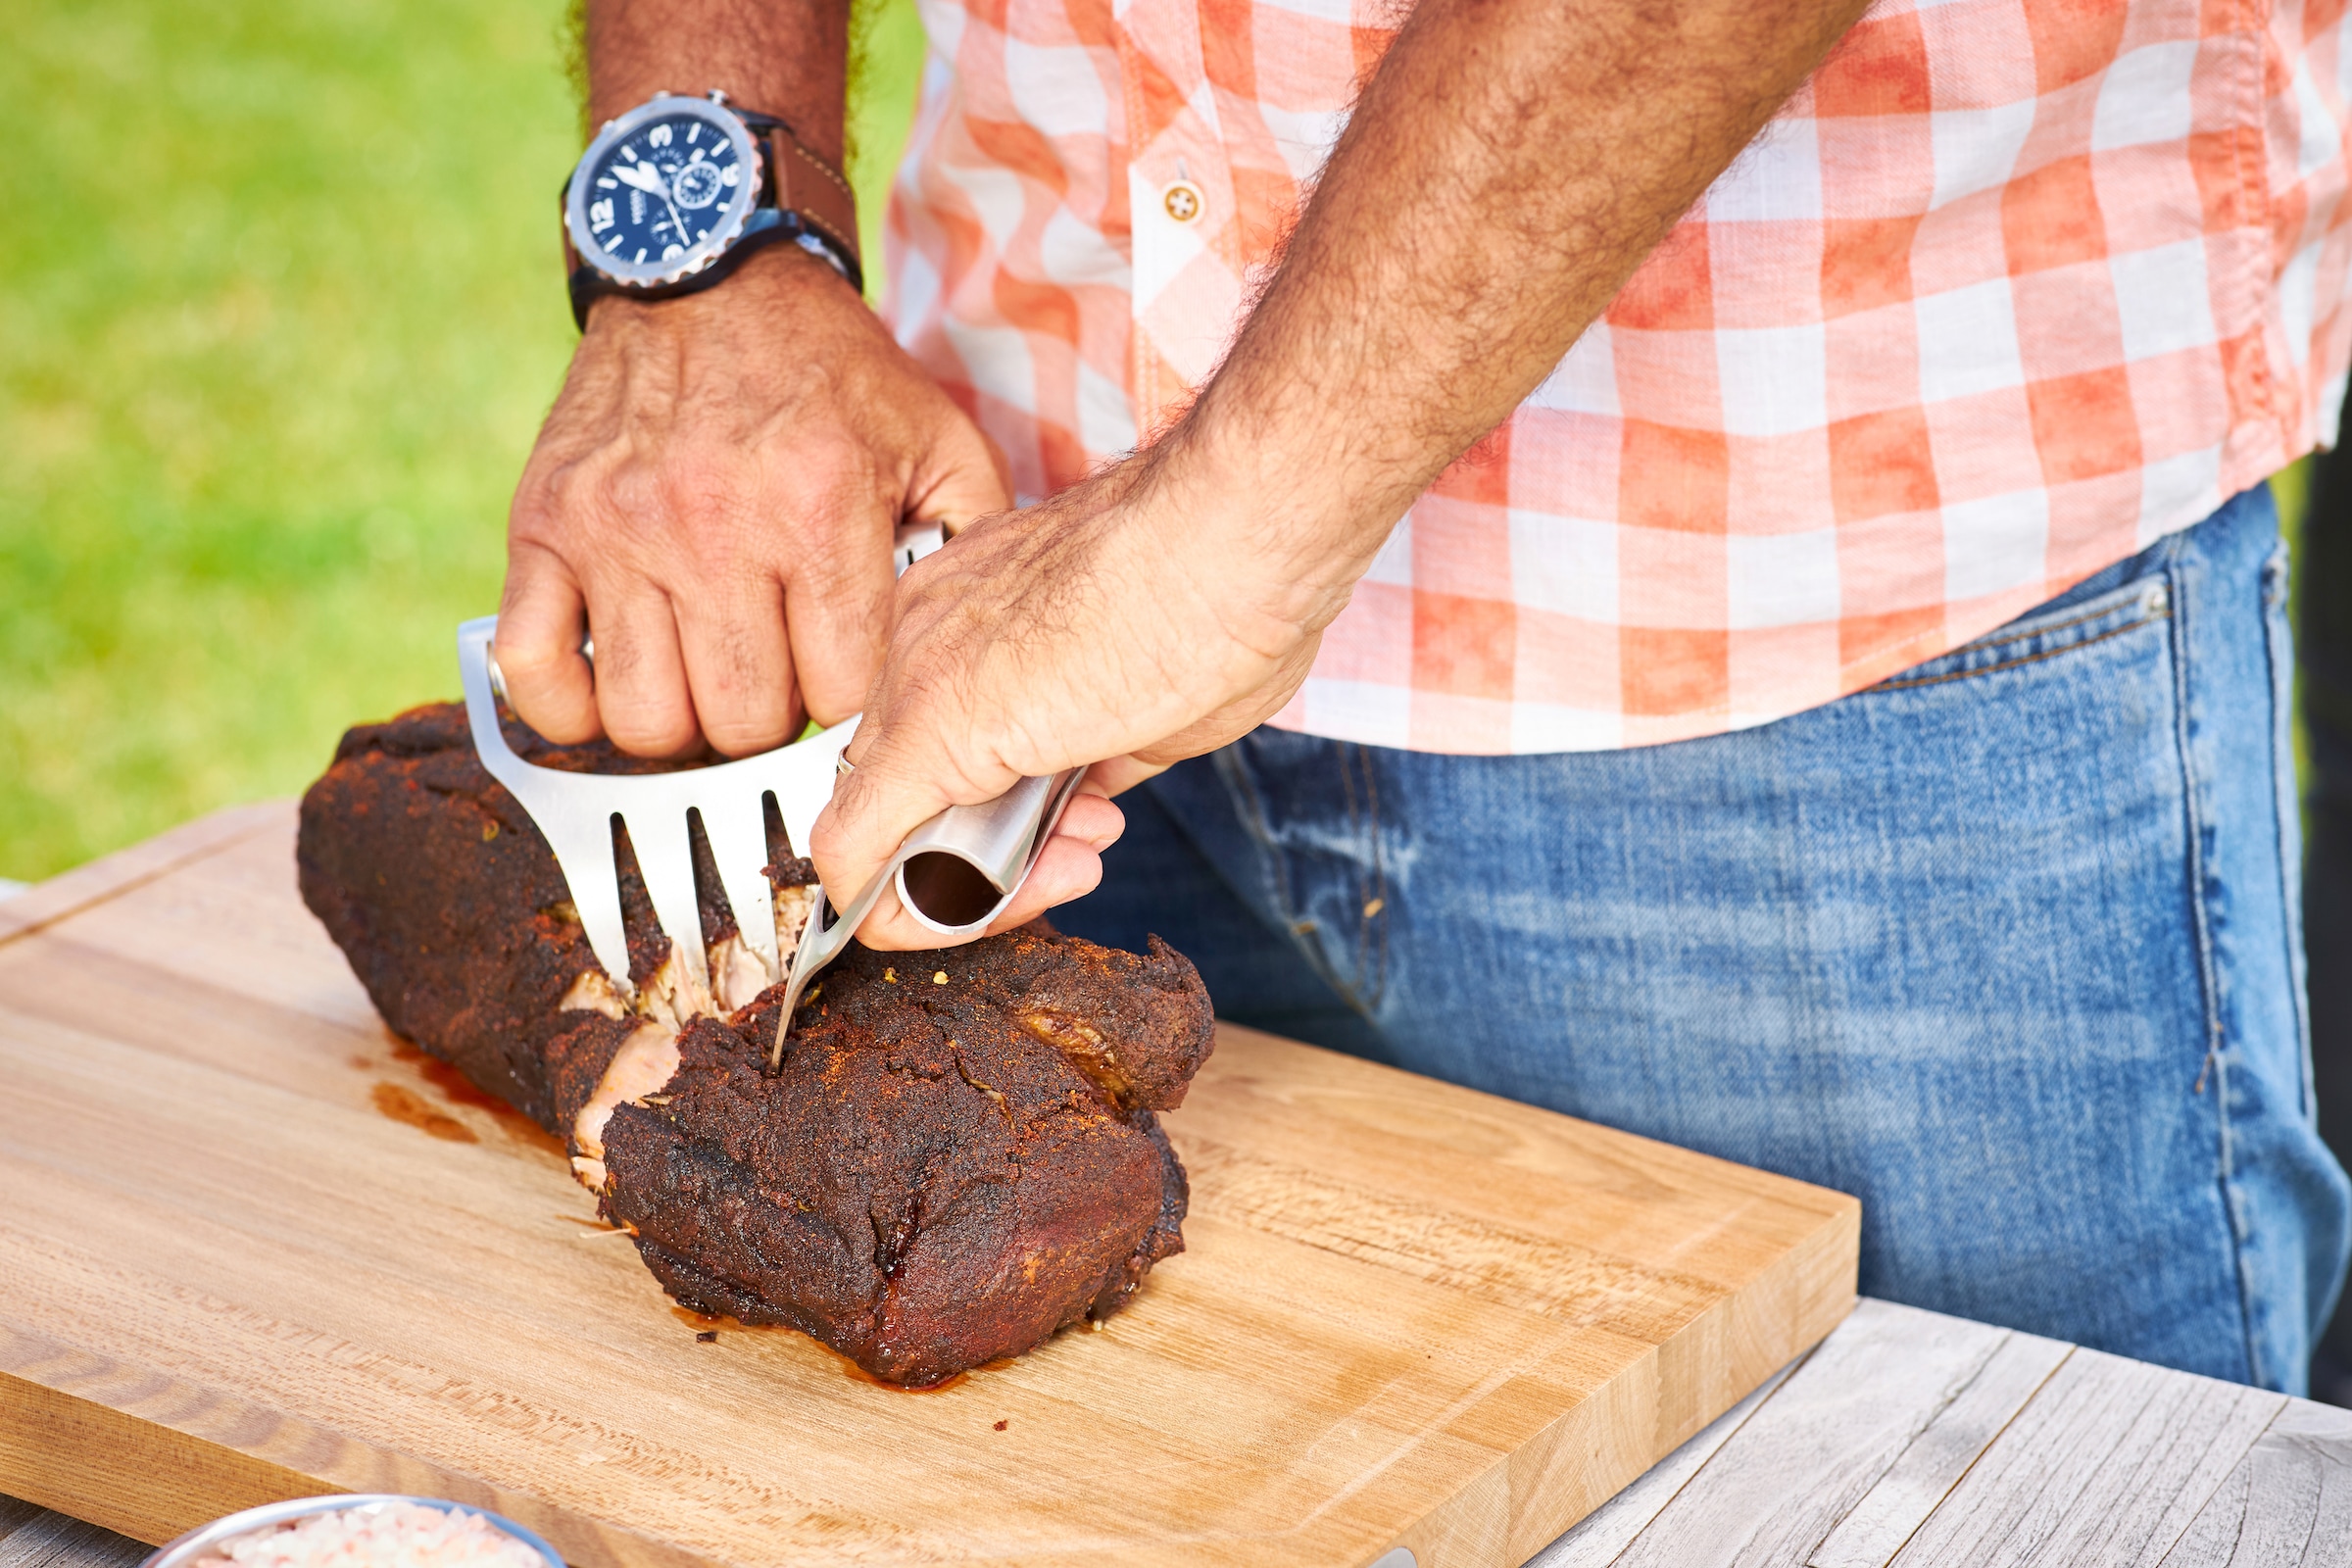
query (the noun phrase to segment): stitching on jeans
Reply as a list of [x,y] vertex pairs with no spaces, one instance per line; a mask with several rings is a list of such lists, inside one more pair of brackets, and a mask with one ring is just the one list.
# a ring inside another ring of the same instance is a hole
[[[2133,595],[2118,593],[2119,603],[2108,605],[2063,620],[2043,625],[2031,626],[2005,635],[1981,638],[1953,652],[1956,656],[1974,650],[1990,648],[2055,633],[2100,619],[2117,612]],[[2145,598],[2144,586],[2135,597]]]
[[[2277,855],[2285,907],[2286,965],[2298,1039],[2300,1114],[2316,1115],[2313,1047],[2308,999],[2308,968],[2299,891],[2300,858],[2296,851],[2298,831],[2291,747],[2293,641],[2286,601],[2288,561],[2283,539],[2276,544],[2261,567],[2263,638],[2272,703],[2271,777]],[[2282,677],[2288,689],[2280,692]]]
[[[1978,668],[1909,679],[1888,679],[1868,689],[1874,691],[1897,690],[1977,677],[2008,670],[2090,647],[2124,633],[2170,617],[2169,607],[2166,612],[2141,617],[2093,636],[2056,648]],[[2045,630],[2056,631],[2063,627],[2052,627]]]
[[[2224,1051],[2218,977],[2208,905],[2203,828],[2206,814],[2196,759],[2191,740],[2190,617],[2180,581],[2172,581],[2170,595],[2181,617],[2172,643],[2175,683],[2175,744],[2180,769],[2186,836],[2185,853],[2188,896],[2200,981],[2204,1042],[2195,1093],[2213,1092],[2217,1149],[2216,1178],[2237,1276],[2243,1344],[2249,1382],[2260,1387],[2265,1370],[2255,1330],[2244,1222],[2234,1186],[2227,1055]],[[2179,565],[2177,536],[2166,568],[2169,580]]]

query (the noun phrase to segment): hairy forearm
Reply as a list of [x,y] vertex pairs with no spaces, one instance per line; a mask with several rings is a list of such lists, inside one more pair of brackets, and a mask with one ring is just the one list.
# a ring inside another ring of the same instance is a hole
[[791,124],[800,142],[837,164],[841,162],[850,0],[588,0],[586,35],[591,123],[601,123],[662,90],[698,95],[719,88],[739,107],[778,116]]
[[1168,443],[1161,465],[1248,536],[1268,581],[1291,602],[1285,610],[1318,624],[1337,610],[1396,520],[1429,483],[1534,389],[1684,213],[1864,10],[1862,0],[1422,0],[1367,87],[1269,286],[1219,370]]

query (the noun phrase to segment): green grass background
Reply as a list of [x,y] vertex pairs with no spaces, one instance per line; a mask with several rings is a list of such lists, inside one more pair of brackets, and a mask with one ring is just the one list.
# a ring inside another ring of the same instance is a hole
[[[0,878],[36,879],[222,805],[298,790],[321,768],[341,728],[454,690],[453,626],[496,607],[506,501],[574,342],[560,277],[555,194],[580,144],[566,0],[0,0],[0,143],[9,149],[0,251]],[[911,109],[922,39],[909,0],[861,0],[853,97],[853,163],[875,255],[874,219]],[[2302,490],[2293,473],[2279,487],[2291,514]]]
[[[454,625],[497,607],[506,502],[575,340],[562,286],[555,195],[581,143],[565,0],[0,0],[0,142],[9,148],[0,239],[0,878],[33,880],[227,803],[297,791],[322,767],[345,725],[455,691]],[[922,39],[909,0],[866,0],[853,120],[855,166],[870,231],[912,104]]]

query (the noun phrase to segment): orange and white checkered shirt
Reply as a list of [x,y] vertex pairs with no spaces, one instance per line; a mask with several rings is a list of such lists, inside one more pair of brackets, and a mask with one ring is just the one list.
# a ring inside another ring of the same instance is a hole
[[[1419,500],[1329,632],[1304,689],[1274,722],[1339,739],[1455,753],[1557,752],[1645,744],[1755,725],[1828,701],[1965,643],[2259,482],[2334,431],[2352,341],[2346,145],[2352,68],[2342,0],[1883,0],[1687,217],[1522,409]],[[1161,425],[1210,371],[1402,10],[1388,0],[921,0],[933,51],[922,111],[893,203],[890,310],[901,337],[1002,444],[1027,496],[1061,488]]]

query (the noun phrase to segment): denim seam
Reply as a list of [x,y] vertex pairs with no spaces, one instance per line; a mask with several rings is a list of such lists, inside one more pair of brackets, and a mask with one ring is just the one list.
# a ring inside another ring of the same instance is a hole
[[[1981,667],[1931,676],[1882,681],[1870,689],[1876,691],[1899,690],[1984,676],[2016,668],[2091,647],[2118,635],[2168,618],[2170,610],[2155,612],[2064,646]],[[2101,617],[2094,615],[2025,635],[2039,636]],[[1978,644],[1971,647],[1992,646],[1988,644]]]
[[2004,635],[1987,635],[1953,651],[1954,656],[2060,632],[2101,619],[2122,610],[2132,598],[2145,598],[2145,581],[2118,590],[2109,590],[2102,598],[2112,597],[2118,602],[2099,605],[2071,617],[2043,624],[2030,625]]
[[2294,649],[2292,631],[2286,620],[2286,547],[2282,540],[2265,562],[2261,574],[2264,645],[2269,666],[2273,711],[2271,765],[2276,850],[2285,915],[2286,964],[2298,1036],[2300,1110],[2305,1117],[2317,1116],[2308,994],[2306,945],[2301,927],[2300,858],[2290,837],[2297,802],[2292,770],[2291,738]]
[[2227,1054],[2223,1051],[2218,975],[2207,899],[2202,790],[2190,733],[2191,703],[2190,645],[2194,623],[2179,574],[2179,535],[2170,542],[2165,567],[2175,619],[2172,653],[2175,680],[2176,745],[2180,763],[2185,819],[2188,891],[2202,997],[2204,1047],[2195,1093],[2202,1094],[2210,1079],[2217,1136],[2216,1177],[2238,1285],[2242,1342],[2250,1385],[2264,1386],[2264,1364],[2256,1334],[2256,1318],[2244,1217],[2234,1185]]

